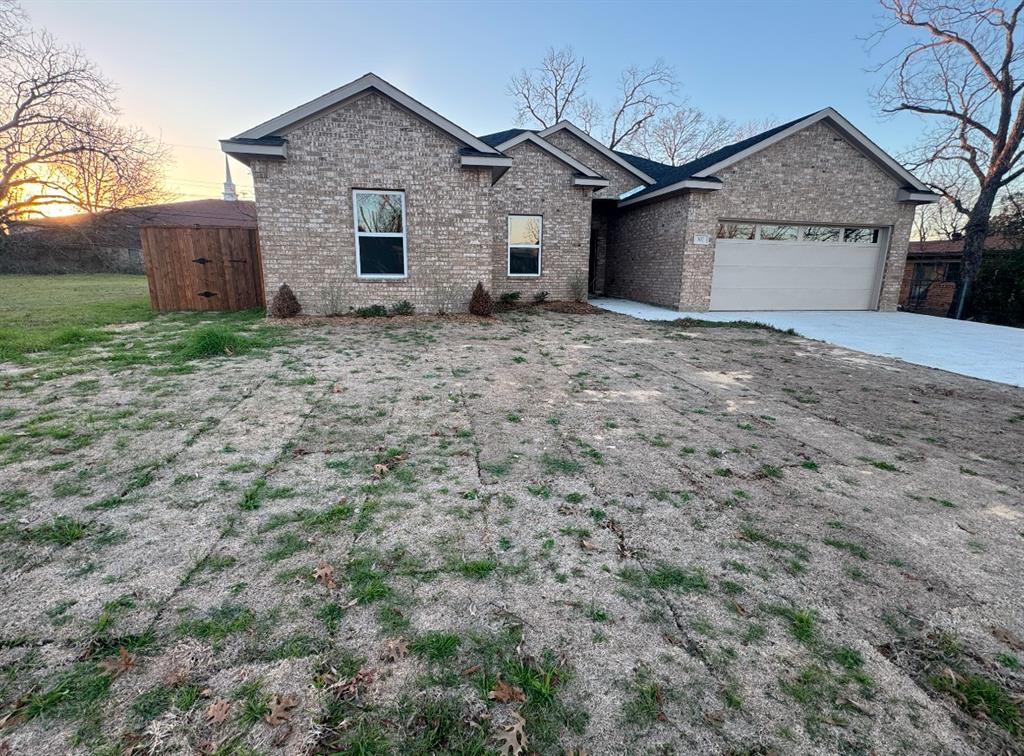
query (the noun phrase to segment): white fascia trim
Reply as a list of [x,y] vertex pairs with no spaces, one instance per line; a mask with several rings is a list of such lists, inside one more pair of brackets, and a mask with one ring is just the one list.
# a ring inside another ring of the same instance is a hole
[[650,185],[656,184],[656,180],[636,167],[607,147],[568,121],[561,121],[539,132],[540,136],[545,137],[560,130],[566,130],[612,161]]
[[644,202],[662,195],[682,190],[692,190],[715,191],[723,189],[723,183],[716,181],[706,181],[691,179],[686,179],[649,193],[625,199],[618,202],[618,207],[623,207]]
[[276,145],[266,145],[242,143],[231,140],[220,140],[221,150],[229,155],[249,155],[265,157],[276,157],[287,158],[287,153],[286,144]]
[[863,150],[918,191],[927,192],[929,188],[920,181],[831,107],[827,107],[768,138],[696,173],[693,177],[707,177],[808,127],[827,118]]
[[577,160],[567,153],[552,145],[532,131],[525,131],[497,146],[498,150],[504,152],[524,142],[529,141],[586,176],[592,178],[603,178],[595,171]]
[[573,183],[577,186],[606,187],[610,184],[609,180],[604,178],[575,177]]
[[260,138],[277,133],[301,121],[367,90],[373,88],[413,113],[448,133],[466,145],[482,153],[497,154],[496,150],[468,132],[372,73],[368,73],[360,78],[282,114],[238,135],[237,138]]
[[929,203],[935,203],[939,201],[940,196],[932,192],[919,192],[900,189],[897,193],[897,202],[904,202]]
[[514,161],[511,157],[497,156],[492,157],[488,156],[461,156],[461,165],[464,167],[477,167],[481,166],[488,167],[511,167]]

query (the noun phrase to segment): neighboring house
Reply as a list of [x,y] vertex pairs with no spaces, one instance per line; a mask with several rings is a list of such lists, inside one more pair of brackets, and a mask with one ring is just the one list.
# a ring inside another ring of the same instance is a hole
[[287,281],[308,313],[408,300],[423,310],[463,308],[478,280],[497,294],[519,290],[525,299],[543,290],[556,300],[587,292],[630,298],[683,310],[798,309],[896,309],[915,205],[937,200],[931,191],[830,107],[676,167],[610,150],[567,121],[542,130],[512,129],[478,138],[371,73],[221,143],[224,151],[249,165],[253,172],[267,295]]
[[[910,242],[900,295],[899,304],[902,309],[931,314],[945,315],[951,305],[960,276],[964,241],[962,235],[956,234],[953,239],[916,242]],[[985,252],[1018,249],[1019,242],[994,234],[987,238],[984,247]]]
[[0,273],[69,273],[88,272],[144,273],[140,229],[143,225],[209,227],[256,227],[255,207],[253,202],[210,199],[133,207],[93,214],[87,213],[19,221],[11,224],[10,240],[0,257]]

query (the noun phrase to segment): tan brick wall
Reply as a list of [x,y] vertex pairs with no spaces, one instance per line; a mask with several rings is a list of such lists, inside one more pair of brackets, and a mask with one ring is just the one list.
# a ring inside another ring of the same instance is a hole
[[595,199],[613,199],[630,190],[643,184],[642,180],[590,146],[568,131],[563,129],[545,137],[546,141],[565,152],[610,181],[609,185],[592,194]]
[[[491,189],[493,224],[493,261],[492,276],[494,297],[509,291],[521,291],[523,301],[529,301],[537,291],[548,291],[551,299],[572,299],[573,279],[579,277],[585,282],[588,268],[592,188],[574,186],[572,180],[577,171],[531,143],[524,142],[507,152],[514,158],[514,165]],[[543,215],[541,262],[540,278],[512,277],[507,276],[507,217],[511,215]]]
[[[324,313],[328,300],[335,297],[346,308],[378,303],[388,305],[407,298],[421,311],[434,312],[441,306],[464,310],[477,279],[490,284],[493,237],[490,202],[490,170],[467,170],[460,167],[457,141],[376,93],[369,93],[288,132],[288,158],[283,161],[260,161],[252,165],[268,301],[283,281],[289,283],[307,313]],[[358,279],[356,273],[352,189],[405,190],[408,276],[404,280],[378,281]]]
[[[515,165],[492,187],[490,169],[467,170],[460,166],[457,141],[376,93],[369,93],[288,132],[288,158],[283,161],[259,161],[252,164],[268,302],[282,282],[290,284],[307,314],[375,304],[391,305],[406,298],[422,312],[465,310],[473,287],[480,280],[497,296],[504,291],[521,290],[524,300],[543,288],[554,299],[570,299],[573,277],[587,278],[592,188],[572,186],[574,170],[531,144],[512,149]],[[406,204],[407,278],[387,281],[360,279],[356,274],[352,195],[353,189],[403,190]],[[542,275],[535,279],[507,277],[507,214],[543,214]]]
[[[819,122],[715,174],[723,181],[723,190],[690,193],[678,199],[652,203],[655,208],[648,215],[658,229],[652,242],[659,251],[657,260],[674,251],[682,257],[681,270],[677,263],[662,269],[666,278],[681,275],[677,308],[685,310],[705,310],[709,308],[714,256],[714,242],[718,219],[807,223],[871,225],[892,228],[884,269],[879,309],[896,309],[915,206],[895,201],[899,183],[829,125]],[[661,303],[668,285],[660,282],[655,289],[640,288],[641,300]],[[703,247],[692,241],[699,234],[710,234],[712,243]],[[633,273],[636,281],[656,280],[658,276]],[[665,233],[675,238],[662,238]]]
[[606,254],[606,290],[609,295],[627,298],[668,307],[676,307],[680,299],[680,284],[682,279],[683,243],[686,233],[686,196],[678,195],[661,201],[623,208],[612,218],[609,229],[609,242]]

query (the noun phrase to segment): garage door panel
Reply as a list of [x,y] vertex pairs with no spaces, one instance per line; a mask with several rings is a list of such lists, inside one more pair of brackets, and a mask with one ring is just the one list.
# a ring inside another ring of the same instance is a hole
[[[872,304],[872,290],[840,289],[821,289],[811,290],[803,288],[753,288],[749,289],[733,289],[713,294],[711,309],[724,311],[817,310],[868,310]],[[820,304],[823,300],[830,303],[826,308]]]
[[[800,286],[794,286],[793,266],[754,265],[746,266],[715,266],[714,281],[716,287],[743,288],[804,288]],[[867,288],[866,281],[874,275],[874,266],[813,266],[807,265],[800,268],[801,275],[814,282],[814,288],[854,288],[859,290]]]
[[711,302],[711,310],[787,310],[791,309],[842,310],[870,309],[874,305],[881,246],[868,244],[719,239],[716,243]]

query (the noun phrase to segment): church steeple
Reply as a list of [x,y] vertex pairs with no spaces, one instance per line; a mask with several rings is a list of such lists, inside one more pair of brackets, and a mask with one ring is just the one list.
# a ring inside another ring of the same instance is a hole
[[223,193],[223,199],[226,201],[237,201],[238,199],[235,187],[231,177],[230,168],[227,157],[225,157],[225,179]]

